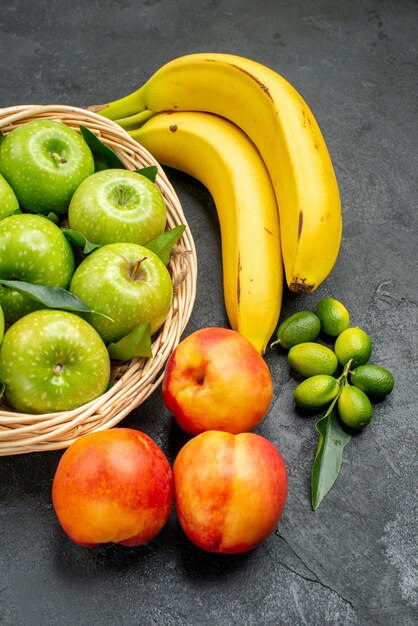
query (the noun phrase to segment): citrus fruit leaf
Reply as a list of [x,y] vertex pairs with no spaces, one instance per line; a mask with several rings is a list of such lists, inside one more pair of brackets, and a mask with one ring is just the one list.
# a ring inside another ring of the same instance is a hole
[[162,233],[146,244],[145,247],[153,252],[162,260],[165,265],[168,265],[170,258],[172,249],[181,237],[186,229],[186,225],[179,225],[171,229]]
[[92,153],[95,165],[95,171],[112,168],[117,169],[127,169],[114,151],[103,143],[94,133],[84,126],[80,125],[80,130],[83,137],[90,149]]
[[8,288],[13,289],[29,297],[33,300],[42,304],[47,308],[60,309],[78,313],[92,313],[113,321],[109,316],[94,310],[87,306],[83,301],[73,294],[62,288],[58,287],[39,285],[17,280],[8,280],[0,279],[0,284]]
[[337,479],[341,468],[344,449],[351,439],[351,434],[345,431],[340,421],[336,407],[337,396],[323,417],[317,421],[315,426],[318,433],[319,433],[318,446],[312,469],[311,480],[311,502],[313,510],[316,510]]
[[149,322],[144,322],[137,327],[130,333],[117,342],[108,344],[108,350],[110,358],[123,361],[130,360],[137,357],[152,357],[151,338],[151,334],[150,332],[151,326]]
[[64,235],[70,243],[81,249],[83,253],[88,254],[101,246],[97,244],[91,242],[79,231],[72,229],[61,229]]

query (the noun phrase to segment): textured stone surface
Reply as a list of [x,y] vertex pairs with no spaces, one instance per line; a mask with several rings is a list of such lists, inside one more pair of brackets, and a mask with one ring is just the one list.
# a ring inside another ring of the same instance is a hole
[[[6,626],[53,625],[230,625],[412,625],[417,612],[416,513],[416,341],[418,292],[416,259],[417,199],[417,2],[358,0],[347,2],[271,0],[206,0],[120,0],[49,2],[16,0],[2,5],[0,16],[0,106],[24,103],[60,103],[80,105],[109,101],[131,92],[165,61],[188,52],[209,50],[235,53],[254,58],[283,74],[304,96],[312,108],[327,140],[339,180],[344,212],[344,231],[341,252],[333,273],[314,295],[303,297],[285,292],[282,317],[329,295],[342,300],[350,310],[353,324],[363,327],[374,340],[373,361],[392,370],[397,382],[393,395],[375,406],[374,422],[347,446],[339,480],[315,514],[310,510],[309,475],[317,444],[313,419],[295,413],[291,395],[298,381],[289,373],[285,355],[270,349],[266,357],[274,378],[275,394],[270,413],[256,431],[275,442],[289,465],[289,498],[277,532],[252,553],[235,557],[214,556],[197,550],[183,537],[174,514],[161,534],[148,546],[131,550],[112,546],[89,550],[72,545],[58,526],[51,504],[50,486],[61,452],[0,458],[0,622]],[[226,324],[221,288],[220,240],[215,209],[207,191],[187,176],[167,170],[181,199],[195,238],[199,259],[199,281],[196,306],[186,333],[203,326]],[[185,438],[174,425],[158,392],[122,423],[145,431],[161,445],[172,461]]]

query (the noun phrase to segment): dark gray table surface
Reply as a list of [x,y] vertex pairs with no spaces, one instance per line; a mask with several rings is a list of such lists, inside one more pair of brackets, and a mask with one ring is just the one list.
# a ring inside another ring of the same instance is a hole
[[[416,501],[416,376],[417,278],[418,66],[417,62],[418,2],[410,0],[292,1],[207,0],[109,0],[58,2],[16,0],[2,3],[0,15],[0,106],[28,103],[60,103],[80,106],[109,101],[130,93],[168,59],[193,51],[231,52],[258,60],[284,75],[302,93],[316,116],[332,154],[342,197],[344,225],[341,251],[333,272],[315,294],[303,297],[284,292],[283,316],[301,308],[313,307],[320,297],[333,296],[343,301],[351,312],[352,323],[365,329],[374,341],[373,361],[393,370],[397,382],[392,396],[376,406],[373,423],[346,448],[340,478],[317,512],[311,511],[309,495],[310,470],[317,443],[313,419],[296,414],[291,396],[296,385],[284,355],[270,349],[265,356],[274,378],[274,402],[268,415],[255,431],[271,439],[281,449],[289,471],[289,496],[277,532],[250,554],[220,557],[199,551],[182,535],[174,511],[162,533],[146,547],[132,549],[110,546],[86,550],[71,543],[60,529],[51,504],[51,483],[61,451],[0,458],[0,623],[8,626],[57,625],[264,625],[409,625],[417,622]],[[227,325],[223,304],[219,230],[212,198],[200,184],[185,175],[166,170],[182,202],[195,239],[200,264],[196,306],[185,334],[206,325]],[[172,460],[184,439],[157,392],[122,423],[150,434]]]

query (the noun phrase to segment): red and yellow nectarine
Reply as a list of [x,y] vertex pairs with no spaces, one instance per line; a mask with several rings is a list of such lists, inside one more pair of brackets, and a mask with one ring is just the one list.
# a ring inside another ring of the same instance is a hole
[[231,554],[244,552],[252,549],[268,537],[275,529],[285,507],[288,484],[286,465],[279,451],[270,441],[254,433],[243,433],[235,435],[219,431],[207,431],[188,441],[177,455],[173,469],[176,510],[180,524],[188,538],[196,545],[206,551]]
[[58,519],[67,535],[78,544],[91,547],[101,543],[113,542],[128,546],[135,546],[144,544],[153,539],[166,523],[172,508],[173,498],[172,470],[164,453],[150,437],[142,432],[127,428],[114,428],[109,430],[96,432],[82,436],[67,449],[61,458],[54,477],[52,489],[53,505]]
[[235,434],[251,430],[261,421],[266,414],[272,401],[273,387],[269,369],[265,361],[249,341],[237,332],[229,329],[213,327],[197,330],[181,341],[169,358],[165,370],[162,387],[163,400],[181,428],[193,435],[209,430],[220,430]]

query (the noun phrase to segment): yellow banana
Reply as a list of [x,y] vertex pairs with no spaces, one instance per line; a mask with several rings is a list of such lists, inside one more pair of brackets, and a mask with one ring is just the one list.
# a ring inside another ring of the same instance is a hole
[[243,132],[226,120],[214,115],[198,112],[159,113],[138,129],[130,131],[131,136],[149,151],[160,163],[180,170],[196,178],[205,185],[213,197],[218,214],[221,233],[225,307],[231,327],[246,337],[260,353],[264,354],[267,344],[277,325],[281,309],[283,277],[278,215],[275,197],[268,174],[262,160],[253,144]]
[[298,292],[309,292],[315,290],[331,271],[338,255],[342,231],[340,197],[333,167],[328,150],[315,118],[300,94],[280,75],[263,65],[249,59],[233,55],[217,53],[198,53],[177,58],[164,65],[137,91],[110,104],[90,107],[115,121],[148,109],[153,112],[186,110],[212,112],[232,121],[244,131],[257,147],[269,172],[279,208],[283,258],[289,289]]

